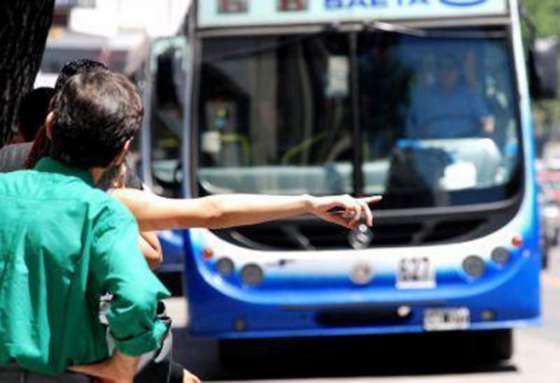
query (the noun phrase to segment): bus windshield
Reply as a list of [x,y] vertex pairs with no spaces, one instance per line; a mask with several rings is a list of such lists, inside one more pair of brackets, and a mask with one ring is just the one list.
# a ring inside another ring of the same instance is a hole
[[462,30],[436,30],[414,35],[371,30],[362,32],[328,32],[313,34],[215,37],[202,40],[202,60],[198,91],[198,105],[195,109],[198,135],[198,186],[201,194],[232,193],[302,194],[384,194],[386,208],[447,206],[494,202],[511,198],[520,188],[521,141],[516,100],[514,69],[507,34],[502,30],[474,29]]

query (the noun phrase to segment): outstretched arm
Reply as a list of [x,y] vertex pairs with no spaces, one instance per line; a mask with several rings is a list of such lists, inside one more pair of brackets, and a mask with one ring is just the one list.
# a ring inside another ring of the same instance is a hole
[[151,270],[155,269],[160,266],[163,261],[163,255],[160,242],[158,238],[156,233],[152,232],[140,232],[139,241],[139,246],[141,251],[149,266]]
[[[131,189],[118,189],[111,194],[129,208],[136,218],[142,231],[150,231],[177,228],[188,228],[201,227],[214,229],[255,224],[307,214],[313,214],[327,221],[341,225],[348,228],[354,228],[363,218],[371,226],[373,219],[372,214],[368,204],[382,200],[378,196],[360,199],[356,199],[349,196],[313,197],[308,195],[294,196],[242,195],[237,194],[212,196],[195,199],[170,199]],[[337,209],[337,213],[332,213],[333,209]]]

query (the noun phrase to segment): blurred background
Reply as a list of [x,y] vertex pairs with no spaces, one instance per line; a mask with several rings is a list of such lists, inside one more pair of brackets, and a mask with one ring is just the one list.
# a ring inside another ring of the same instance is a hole
[[88,0],[58,0],[55,4],[55,13],[39,75],[35,85],[53,84],[53,78],[67,61],[80,57],[94,59],[106,63],[111,69],[122,72],[133,78],[141,74],[148,58],[150,42],[159,37],[173,35],[178,32],[184,20],[190,0],[166,0],[160,1],[142,0],[138,1]]

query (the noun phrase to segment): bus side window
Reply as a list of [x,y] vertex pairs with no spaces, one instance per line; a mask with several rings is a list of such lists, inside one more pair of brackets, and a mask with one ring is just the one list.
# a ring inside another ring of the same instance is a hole
[[155,58],[155,68],[152,81],[152,95],[150,115],[145,117],[150,119],[151,147],[151,169],[154,191],[159,194],[170,197],[179,197],[181,193],[182,172],[181,163],[181,157],[184,115],[185,77],[183,69],[184,52],[180,47],[170,44]]

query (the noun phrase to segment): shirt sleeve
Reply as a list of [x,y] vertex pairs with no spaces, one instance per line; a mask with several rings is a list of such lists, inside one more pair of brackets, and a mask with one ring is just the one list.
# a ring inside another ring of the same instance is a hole
[[138,247],[138,227],[132,215],[123,207],[116,212],[111,209],[106,209],[98,220],[95,229],[92,259],[92,274],[102,288],[114,296],[107,314],[110,331],[115,341],[116,348],[124,354],[131,356],[137,356],[150,351],[158,349],[163,336],[167,330],[167,326],[156,318],[157,302],[170,295],[167,290],[150,270]]

